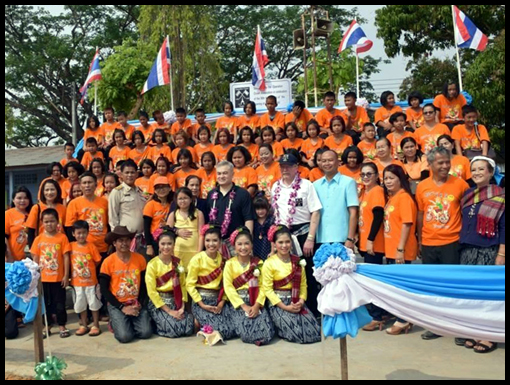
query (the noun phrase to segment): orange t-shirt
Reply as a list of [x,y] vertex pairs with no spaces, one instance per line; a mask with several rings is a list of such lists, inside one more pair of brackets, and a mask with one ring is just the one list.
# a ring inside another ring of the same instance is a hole
[[131,141],[134,131],[136,130],[134,126],[130,125],[128,125],[125,127],[119,124],[119,129],[123,131],[125,133],[127,141]]
[[137,165],[139,165],[144,160],[148,158],[149,158],[150,152],[150,148],[146,146],[142,152],[135,148],[129,152],[128,158],[134,160]]
[[110,150],[109,155],[111,162],[114,168],[116,166],[117,162],[129,159],[130,152],[130,148],[126,146],[124,148],[120,149],[116,146]]
[[471,166],[469,159],[464,156],[460,155],[454,155],[451,162],[451,168],[450,175],[460,178],[466,181],[472,179]]
[[70,246],[71,249],[70,254],[70,268],[71,286],[76,287],[87,287],[96,286],[98,283],[96,268],[101,262],[101,256],[96,247],[92,244],[88,243],[85,245],[80,245],[76,242],[72,242]]
[[391,197],[385,207],[384,224],[385,248],[386,258],[392,259],[396,259],[397,251],[400,243],[402,228],[403,224],[412,224],[409,237],[404,248],[405,261],[412,261],[416,260],[418,252],[418,244],[416,236],[417,212],[416,204],[410,195],[402,190],[395,195]]
[[260,191],[264,191],[268,199],[272,198],[271,197],[271,191],[272,187],[277,181],[281,179],[281,172],[279,164],[277,162],[273,162],[273,164],[268,169],[263,165],[259,166],[256,171],[258,176],[258,186]]
[[261,127],[260,121],[260,117],[256,115],[249,117],[248,118],[245,114],[238,119],[238,123],[239,129],[244,129],[242,128],[248,127],[255,133],[257,129]]
[[227,159],[228,152],[235,146],[232,144],[228,144],[225,149],[222,145],[217,145],[213,147],[213,153],[215,154],[217,163],[219,163]]
[[350,169],[345,165],[339,167],[339,172],[343,175],[351,178],[355,180],[357,184],[360,184],[361,182],[361,166],[357,171],[353,171]]
[[214,148],[214,146],[212,143],[208,143],[205,148],[201,143],[199,143],[194,146],[194,150],[198,159],[198,160],[201,165],[202,156],[207,152],[212,152]]
[[392,147],[392,153],[395,158],[397,158],[399,153],[400,153],[404,152],[402,151],[401,142],[406,138],[411,138],[415,139],[415,135],[413,133],[406,131],[404,131],[401,137],[397,137],[396,131],[388,135],[387,138],[391,143]]
[[459,141],[463,150],[481,150],[483,141],[491,142],[488,132],[487,128],[483,125],[479,125],[478,128],[480,136],[480,141],[478,138],[474,129],[470,132],[467,130],[466,125],[459,125],[454,128],[452,135],[452,138],[457,141]]
[[144,196],[148,199],[150,197],[151,193],[148,191],[150,191],[150,187],[151,181],[150,183],[150,178],[140,177],[135,182],[135,186],[139,188],[142,192]]
[[93,156],[90,152],[85,152],[85,153],[82,159],[81,163],[85,169],[85,170],[89,170],[91,164],[94,159],[100,159],[104,161],[104,156],[102,152],[101,151],[97,151]]
[[172,162],[172,152],[170,148],[170,147],[165,144],[160,149],[156,146],[150,148],[149,154],[149,158],[156,164],[157,160],[162,156],[166,158],[170,162]]
[[460,240],[460,234],[462,226],[462,214],[461,201],[465,193],[469,188],[468,184],[463,180],[455,177],[449,177],[447,182],[443,186],[438,186],[432,178],[427,179],[419,184],[417,190],[416,195],[419,211],[424,213],[422,237],[422,243],[426,246],[445,246],[456,242]]
[[231,135],[235,135],[237,130],[239,127],[239,122],[237,117],[232,117],[223,116],[217,120],[216,125],[216,129],[218,130],[227,128]]
[[[160,177],[161,177],[161,175],[157,173],[156,173],[151,176],[149,184],[149,195],[153,195],[155,191],[154,188],[154,184],[156,179]],[[168,173],[166,176],[169,183],[172,191],[176,191],[176,184],[174,176],[172,173]]]
[[259,146],[255,144],[251,143],[249,147],[246,147],[243,143],[241,146],[245,147],[248,151],[250,154],[252,158],[252,162],[249,163],[252,163],[257,162],[259,157]]
[[299,138],[296,138],[293,143],[288,139],[283,140],[281,143],[281,144],[285,150],[292,149],[294,149],[298,151],[301,151],[302,146],[304,142],[304,140]]
[[156,122],[152,124],[151,125],[152,132],[154,132],[159,129],[162,130],[164,130],[167,135],[170,135],[171,131],[171,127],[170,124],[166,123],[165,123],[161,125],[158,123]]
[[[386,204],[384,190],[381,186],[376,186],[368,192],[364,191],[360,199],[359,225],[360,237],[360,251],[366,252],[368,239],[371,231],[374,218],[373,210],[378,207],[384,209]],[[374,241],[374,251],[377,253],[385,253],[384,231],[382,225]]]
[[358,147],[364,155],[366,161],[367,160],[372,161],[372,162],[376,160],[377,156],[376,146],[377,140],[372,143],[367,142],[364,140],[358,144]]
[[121,129],[121,127],[120,123],[116,122],[114,122],[110,124],[109,122],[105,122],[100,126],[105,142],[113,142],[113,135],[115,130],[117,129]]
[[173,136],[177,134],[178,132],[182,130],[182,131],[186,132],[187,135],[191,137],[193,135],[192,128],[192,123],[190,119],[185,119],[184,123],[182,124],[178,122],[173,123],[171,127],[171,135]]
[[315,168],[310,171],[309,178],[310,182],[314,183],[315,182],[318,180],[319,180],[325,176],[325,175],[324,171],[323,171],[317,167],[318,168]]
[[197,176],[201,179],[202,183],[201,184],[201,198],[203,199],[207,199],[209,192],[213,190],[216,186],[217,180],[217,176],[215,168],[209,175],[208,175],[205,169],[199,169],[197,172]]
[[410,179],[414,181],[420,181],[421,179],[421,173],[424,171],[429,170],[429,167],[428,162],[424,156],[423,158],[413,163],[404,163],[404,169],[409,176]]
[[387,107],[382,107],[377,110],[375,116],[375,120],[374,120],[376,125],[381,122],[389,122],[390,117],[394,114],[398,112],[403,112],[402,108],[398,106],[394,106],[390,111]]
[[152,139],[153,133],[154,131],[153,126],[150,125],[145,128],[142,126],[137,127],[135,131],[139,131],[144,135],[145,143],[147,143]]
[[285,117],[285,125],[289,124],[290,123],[295,123],[300,131],[302,132],[306,132],[306,129],[309,122],[313,119],[313,115],[306,109],[305,108],[299,118],[296,119],[295,115],[292,113],[287,114]]
[[190,172],[184,172],[182,169],[174,173],[174,179],[176,187],[176,189],[179,188],[185,187],[186,180],[189,176],[196,175],[197,171],[192,169]]
[[[172,151],[172,162],[177,165],[178,165],[178,158],[179,152],[183,149],[181,148],[177,148]],[[199,159],[193,147],[187,146],[185,149],[189,150],[191,153],[192,157],[192,161],[197,164],[199,161]]]
[[72,162],[76,162],[80,163],[79,162],[78,160],[74,158],[70,159],[66,158],[63,158],[60,162],[60,163],[64,168],[68,163]]
[[420,146],[423,153],[426,154],[430,153],[437,145],[437,141],[441,135],[451,135],[449,128],[443,124],[436,124],[432,130],[424,125],[422,127],[415,131],[414,135],[417,142]]
[[250,186],[254,186],[258,185],[258,176],[256,171],[252,167],[246,166],[240,170],[237,168],[234,169],[234,175],[233,182],[235,185],[244,189],[248,189]]
[[196,123],[192,125],[191,131],[193,135],[194,136],[198,137],[198,133],[199,129],[203,126],[205,126],[210,130],[208,131],[212,132],[212,126],[208,123],[203,124],[205,125],[201,125],[198,123]]
[[282,157],[285,153],[284,147],[283,147],[281,143],[277,142],[275,142],[271,144],[271,146],[273,150],[273,155],[275,159],[276,160],[277,160]]
[[436,108],[440,109],[440,122],[443,123],[455,122],[458,121],[463,120],[463,115],[462,108],[467,104],[467,100],[461,93],[456,99],[450,100],[443,95],[438,95],[435,99],[433,104]]
[[25,225],[26,216],[14,208],[5,211],[5,235],[8,236],[8,240],[7,240],[10,250],[15,261],[20,261],[26,258],[24,251],[28,240],[28,236]]
[[338,158],[341,159],[344,152],[348,147],[353,146],[353,141],[351,136],[347,135],[344,134],[344,136],[340,142],[341,143],[338,143],[336,138],[333,136],[328,137],[325,141],[325,145],[338,154]]
[[268,113],[264,114],[260,119],[260,125],[262,129],[268,126],[273,128],[276,133],[280,132],[279,131],[284,129],[285,125],[285,117],[283,113],[278,111],[277,110],[276,114],[272,120]]
[[39,259],[39,264],[41,271],[41,278],[42,282],[51,283],[61,282],[64,278],[65,274],[65,263],[64,256],[71,251],[71,248],[67,238],[63,233],[57,233],[56,235],[52,236],[43,233],[35,239],[30,252]]
[[[33,206],[30,212],[25,224],[27,228],[34,229],[36,230],[38,218],[38,215],[40,219],[39,222],[40,225],[38,234],[42,234],[44,231],[43,220],[42,222],[41,214],[49,207],[41,202]],[[61,204],[57,204],[55,208],[58,212],[59,216],[58,232],[64,233],[64,226],[66,219],[66,210],[65,206]]]
[[326,109],[321,109],[317,114],[315,118],[315,119],[319,124],[321,128],[329,130],[331,121],[335,116],[342,116],[342,111],[338,109],[333,109],[333,112],[331,112]]
[[[387,166],[385,166],[381,163],[379,159],[377,159],[373,162],[377,165],[379,172],[379,176],[382,183],[383,181],[383,179],[384,171]],[[401,167],[405,170],[404,164],[401,161],[394,159],[391,164],[393,165],[397,165]]]
[[126,264],[114,253],[107,258],[103,263],[101,267],[101,273],[111,277],[110,288],[109,286],[110,291],[122,304],[132,300],[137,300],[140,292],[141,285],[146,283],[141,282],[141,273],[146,270],[147,263],[145,259],[142,255],[135,253],[131,253],[131,258]]
[[144,208],[143,212],[143,216],[152,217],[151,229],[151,233],[154,233],[156,230],[165,226],[170,210],[170,204],[164,205],[154,200],[150,200]]
[[87,129],[86,128],[83,139],[84,144],[88,138],[95,138],[99,146],[103,144],[104,140],[104,132],[100,127],[95,130]]
[[412,108],[410,108],[406,110],[407,120],[409,123],[414,122],[416,129],[418,129],[423,126],[425,122],[422,108],[419,109],[419,111],[416,111]]
[[310,170],[307,168],[303,166],[299,166],[298,168],[298,172],[299,172],[301,178],[304,179],[309,180],[310,178]]
[[105,241],[105,238],[108,232],[108,200],[103,197],[96,197],[92,202],[84,197],[79,197],[70,202],[67,211],[65,226],[68,227],[72,227],[75,222],[79,220],[85,220],[89,225],[89,234],[87,238],[87,242],[94,244],[100,253],[104,253],[108,251],[108,246]]
[[95,191],[95,195],[98,197],[103,197],[105,190],[103,180],[104,182],[104,175],[102,178],[98,180],[97,185],[97,187]]
[[312,143],[310,138],[306,140],[305,140],[303,144],[302,143],[301,152],[305,154],[304,155],[306,160],[310,160],[314,159],[315,153],[324,146],[324,140],[321,138],[317,138],[318,140],[317,144]]
[[364,124],[371,122],[370,121],[367,111],[362,107],[356,105],[356,113],[350,117],[348,114],[348,109],[342,111],[341,115],[344,119],[346,124],[349,125],[349,121],[350,122],[353,130],[359,133],[363,131]]

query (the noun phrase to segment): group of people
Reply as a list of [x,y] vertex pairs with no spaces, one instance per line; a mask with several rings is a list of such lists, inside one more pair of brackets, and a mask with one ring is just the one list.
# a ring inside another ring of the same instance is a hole
[[[204,111],[197,111],[197,125],[191,125],[182,109],[176,110],[178,122],[168,128],[161,113],[155,113],[157,127],[148,125],[148,117],[142,113],[140,129],[129,128],[122,112],[115,123],[112,109],[105,111],[106,122],[102,126],[92,117],[85,135],[86,149],[80,162],[72,157],[74,147],[66,145],[66,160],[50,166],[51,176],[41,184],[39,203],[33,206],[30,192],[24,187],[15,192],[11,209],[6,212],[6,246],[11,260],[22,260],[27,243],[34,260],[40,263],[47,310],[59,327],[60,337],[68,337],[65,289],[71,283],[75,294],[75,309],[82,321],[77,335],[99,336],[101,313],[107,314],[116,339],[124,343],[154,334],[172,338],[188,336],[209,324],[226,339],[240,337],[245,343],[267,345],[275,335],[295,343],[312,343],[320,340],[317,300],[320,287],[313,275],[313,256],[322,244],[339,243],[359,251],[366,263],[410,263],[420,256],[425,264],[505,264],[505,191],[492,181],[497,166],[490,156],[490,140],[484,127],[477,124],[478,114],[452,84],[445,87],[445,94],[437,97],[435,105],[420,106],[424,99],[417,92],[410,95],[407,114],[398,109],[393,93],[384,93],[373,125],[362,107],[356,106],[356,94],[346,94],[346,111],[335,110],[335,94],[325,94],[325,108],[314,118],[299,101],[287,117],[276,111],[276,97],[267,98],[268,115],[257,117],[254,103],[247,104],[243,118],[232,117],[232,103],[225,103],[225,116],[216,122],[215,147],[211,142],[211,129],[205,123]],[[373,322],[364,329],[368,331],[381,330],[390,316],[382,309],[370,306]],[[455,340],[479,353],[491,352],[498,346],[490,341]],[[392,336],[407,332],[413,325],[399,318],[386,332]],[[89,329],[88,310],[92,313],[93,326]],[[438,338],[431,333],[424,333],[423,339]]]

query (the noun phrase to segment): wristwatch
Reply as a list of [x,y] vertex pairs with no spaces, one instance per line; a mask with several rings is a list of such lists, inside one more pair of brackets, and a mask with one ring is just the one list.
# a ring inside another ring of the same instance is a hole
[[397,249],[397,252],[404,253],[404,249]]
[[354,243],[355,243],[355,240],[351,238],[347,238],[347,241]]

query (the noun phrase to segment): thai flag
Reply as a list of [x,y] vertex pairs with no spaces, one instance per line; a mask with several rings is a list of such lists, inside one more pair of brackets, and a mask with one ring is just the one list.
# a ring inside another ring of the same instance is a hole
[[170,59],[171,61],[169,40],[168,36],[163,43],[156,59],[152,67],[151,71],[147,80],[143,88],[142,93],[143,94],[155,87],[161,86],[165,85],[170,84],[170,77],[169,73],[170,69]]
[[266,50],[264,41],[261,35],[260,29],[259,27],[257,34],[253,59],[252,72],[252,83],[254,87],[262,91],[266,91],[265,74],[265,66],[269,63],[269,59]]
[[480,51],[484,51],[488,44],[488,37],[479,29],[477,27],[457,6],[454,6],[455,22],[456,37],[457,43],[460,48],[465,48],[472,49]]
[[340,53],[344,51],[352,46],[356,47],[356,54],[367,52],[372,48],[373,42],[366,37],[366,35],[356,20],[354,20],[344,35],[344,36],[339,48],[338,53]]
[[90,66],[88,75],[86,80],[84,84],[80,89],[81,97],[80,103],[83,104],[85,100],[89,86],[95,81],[102,79],[100,68],[99,59],[99,49],[97,49],[93,59]]

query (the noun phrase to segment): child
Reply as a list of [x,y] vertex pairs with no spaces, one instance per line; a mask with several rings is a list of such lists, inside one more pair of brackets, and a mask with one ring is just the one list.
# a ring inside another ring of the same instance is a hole
[[[41,220],[44,232],[36,238],[30,250],[33,261],[39,264],[41,271],[41,280],[43,284],[44,297],[46,306],[46,312],[50,321],[55,314],[59,326],[61,338],[66,338],[70,336],[70,332],[66,327],[67,319],[67,315],[65,307],[66,299],[66,289],[69,284],[69,274],[70,264],[69,255],[71,248],[66,236],[57,230],[59,223],[59,215],[56,210],[51,208],[43,211],[41,215]],[[51,335],[51,324],[47,326]]]
[[353,145],[353,140],[351,136],[345,134],[346,126],[344,118],[340,116],[336,116],[331,119],[330,125],[330,129],[332,132],[334,134],[325,140],[325,145],[338,154],[338,157],[340,160],[345,149]]
[[364,158],[363,153],[355,146],[351,146],[345,150],[342,156],[342,160],[343,166],[339,167],[339,172],[343,175],[351,178],[355,180],[357,184],[358,192],[360,195],[362,187],[361,170]]
[[[194,147],[194,149],[198,159],[201,161],[202,157],[204,153],[209,152],[213,150],[214,146],[211,142],[211,133],[210,129],[206,126],[201,126],[198,130],[198,143]],[[200,166],[202,165],[200,162]]]
[[132,159],[139,166],[142,160],[148,158],[150,149],[146,146],[145,141],[145,137],[142,132],[137,130],[133,133],[132,138],[135,146],[136,147],[129,152],[129,159]]
[[341,116],[342,112],[334,107],[336,102],[336,97],[335,93],[331,92],[327,92],[324,97],[324,104],[325,108],[318,112],[315,118],[316,122],[319,124],[320,130],[320,134],[321,138],[325,139],[333,134],[330,128],[330,123],[332,118],[336,116]]
[[115,130],[120,128],[120,124],[115,121],[115,112],[113,108],[109,107],[104,110],[105,123],[102,124],[100,128],[104,138],[104,142],[101,148],[105,150],[111,148],[114,144],[113,134]]
[[76,161],[73,161],[66,164],[63,171],[63,175],[66,180],[63,186],[63,195],[68,197],[67,203],[71,200],[69,198],[72,191],[72,186],[77,183],[79,183],[79,178],[85,171],[84,167]]
[[424,123],[423,109],[422,109],[421,105],[424,101],[423,95],[419,92],[415,91],[410,94],[408,98],[408,102],[410,107],[406,112],[409,124],[414,132],[420,128]]
[[104,177],[103,186],[104,184],[104,192],[103,197],[108,198],[111,193],[114,189],[120,185],[120,181],[118,176],[114,173],[107,173]]
[[[145,143],[147,146],[150,142],[153,134],[153,127],[148,123],[149,121],[149,117],[147,113],[143,111],[139,112],[139,117],[140,125],[137,129],[137,131],[141,132],[143,136],[145,139]],[[135,140],[133,137],[133,141]]]
[[377,110],[375,116],[375,124],[378,128],[378,132],[379,138],[385,137],[390,134],[393,127],[389,120],[392,115],[398,112],[403,112],[399,106],[396,106],[396,102],[394,93],[390,91],[385,91],[381,96],[380,100],[382,107]]
[[[102,306],[101,300],[97,296],[97,291],[98,282],[96,270],[101,261],[101,256],[94,244],[87,242],[87,238],[89,233],[89,226],[87,222],[81,220],[75,222],[73,226],[73,235],[77,242],[71,243],[70,261],[71,269],[71,285],[74,290],[74,310],[80,316],[81,322],[81,326],[76,332],[76,336],[83,336],[87,334],[91,337],[99,336],[101,333],[99,325],[99,311]],[[91,329],[88,328],[88,324],[87,307],[92,312],[93,320],[93,325]]]
[[238,120],[239,126],[241,128],[249,127],[253,133],[256,133],[261,129],[260,120],[256,113],[256,105],[253,101],[249,101],[244,107],[245,115],[240,117]]
[[143,213],[145,235],[145,239],[147,244],[147,256],[149,260],[158,255],[158,246],[153,234],[159,229],[162,229],[166,224],[166,220],[170,211],[170,201],[172,197],[172,192],[171,187],[166,177],[158,177],[154,183],[154,195],[144,208]]
[[249,162],[249,166],[256,168],[258,162],[259,150],[259,146],[255,142],[255,135],[253,130],[249,127],[243,127],[240,132],[238,144],[245,148],[251,155],[251,162]]
[[264,144],[260,146],[259,153],[261,165],[257,168],[258,182],[258,186],[260,191],[264,192],[269,201],[271,198],[271,191],[272,187],[277,181],[281,179],[281,172],[279,164],[276,162],[274,160],[273,150],[270,144]]
[[93,159],[100,159],[104,160],[104,156],[102,152],[98,151],[98,144],[96,139],[92,137],[89,137],[86,141],[85,143],[86,147],[86,151],[81,162],[81,163],[86,170],[88,170],[89,169]]
[[176,148],[172,152],[172,158],[171,162],[178,165],[178,156],[181,150],[187,149],[192,155],[192,163],[198,163],[198,159],[194,149],[189,145],[189,138],[188,134],[184,131],[178,131],[173,137]]
[[177,157],[179,167],[178,171],[174,172],[174,178],[177,189],[185,186],[186,180],[189,176],[196,174],[196,171],[192,153],[187,149],[183,149],[179,151]]
[[249,165],[252,159],[250,154],[246,148],[242,146],[231,148],[227,156],[227,160],[234,165],[234,174],[233,183],[237,186],[247,190],[253,198],[257,190],[258,178],[256,171],[251,167]]
[[71,186],[68,198],[66,200],[66,205],[70,205],[68,204],[75,199],[80,197],[83,196],[83,192],[81,187],[81,183],[78,181],[79,182],[74,182]]
[[316,166],[314,162],[315,153],[324,146],[324,140],[319,136],[320,130],[320,126],[318,122],[313,120],[308,123],[307,129],[307,133],[308,139],[304,141],[301,150],[302,154],[303,152],[305,162],[307,163],[310,169],[312,169]]
[[273,154],[276,161],[280,161],[279,160],[284,154],[284,150],[283,145],[276,141],[276,139],[277,139],[275,131],[272,127],[268,126],[266,126],[266,127],[262,129],[262,133],[261,134],[263,143],[268,144],[273,148],[274,154]]
[[129,159],[130,149],[126,144],[127,139],[126,135],[122,129],[116,129],[113,136],[115,143],[115,147],[111,148],[109,153],[110,161],[109,167],[110,171],[113,171],[119,161],[124,161]]
[[175,180],[173,175],[170,171],[171,167],[170,162],[165,157],[161,157],[155,162],[156,169],[156,173],[153,174],[150,179],[149,192],[151,195],[155,193],[154,186],[155,181],[160,177],[165,177],[170,185],[173,192],[175,189]]
[[373,162],[376,158],[377,154],[376,147],[376,129],[373,123],[366,123],[363,128],[364,135],[364,139],[358,144],[358,147],[362,152],[366,161]]
[[270,95],[266,100],[266,107],[268,112],[261,117],[260,122],[260,127],[271,127],[274,131],[278,140],[283,139],[284,135],[283,131],[285,126],[285,117],[283,113],[276,111],[278,104],[276,96]]
[[192,124],[190,119],[187,119],[187,111],[183,108],[176,108],[176,117],[177,121],[172,125],[171,130],[171,135],[175,144],[175,136],[178,132],[183,131],[190,137],[192,136]]
[[[299,136],[300,131],[296,123],[287,123],[285,131],[287,138],[281,142],[281,143],[285,151],[292,148],[300,151],[302,146],[304,142]],[[305,128],[306,130],[306,125]]]
[[239,123],[237,118],[233,116],[234,111],[234,107],[232,101],[228,101],[223,104],[223,108],[224,116],[218,119],[216,123],[216,130],[217,128],[216,134],[214,138],[214,142],[216,142],[221,129],[227,129],[227,130],[234,140],[238,137],[238,133]]
[[326,147],[320,149],[315,153],[313,161],[314,166],[310,172],[309,177],[310,182],[314,183],[318,180],[319,180],[325,176],[325,172],[323,171],[322,164],[322,156],[325,151],[330,150]]
[[344,99],[347,109],[342,111],[342,116],[346,123],[346,132],[353,132],[359,138],[363,131],[363,125],[370,122],[367,111],[362,107],[356,105],[357,100],[357,96],[355,92],[350,92],[345,95]]
[[140,164],[140,168],[142,172],[142,176],[136,180],[135,184],[142,192],[145,198],[149,199],[150,195],[149,191],[150,189],[150,178],[154,173],[156,168],[154,162],[150,159],[144,159]]
[[155,129],[152,140],[153,144],[153,148],[151,146],[149,158],[155,163],[161,157],[165,157],[171,163],[172,157],[172,153],[170,147],[167,145],[168,141],[165,131],[162,129]]
[[207,199],[209,193],[216,187],[217,177],[215,166],[216,166],[216,155],[212,152],[207,152],[202,155],[201,162],[203,168],[197,171],[197,176],[202,180],[201,187],[201,199]]
[[90,167],[89,171],[90,171],[96,176],[97,180],[97,186],[96,190],[95,195],[99,197],[103,196],[104,192],[104,176],[106,172],[106,166],[103,161],[104,160],[98,159],[94,159],[91,164]]
[[88,138],[92,137],[96,139],[97,143],[100,148],[104,143],[104,133],[100,127],[101,126],[99,120],[96,116],[90,116],[87,121],[87,127],[84,134],[83,140],[86,142]]
[[123,131],[126,137],[125,143],[124,144],[128,146],[131,146],[132,142],[132,136],[135,130],[134,126],[128,124],[128,118],[127,113],[123,111],[119,111],[117,116],[117,120],[119,124],[119,129]]
[[399,112],[394,114],[390,118],[390,122],[393,126],[394,130],[392,133],[387,136],[388,139],[392,145],[392,154],[394,158],[403,161],[404,157],[401,145],[402,140],[409,137],[414,138],[414,134],[406,131],[407,116],[404,112]]
[[272,252],[271,242],[267,238],[269,230],[274,223],[274,217],[271,213],[271,206],[264,193],[258,193],[255,198],[253,204],[256,215],[256,220],[254,224],[253,241],[253,247],[254,255],[260,258],[264,261],[269,257]]
[[[200,230],[205,223],[205,218],[203,213],[196,208],[195,199],[190,189],[185,187],[177,190],[175,197],[175,201],[176,209],[168,217],[167,225],[171,228],[175,228],[177,237],[178,236],[175,247],[176,256],[180,258],[184,267],[187,268],[192,258],[204,248],[204,239],[200,234]],[[183,233],[187,232],[188,236],[184,238]]]
[[228,153],[234,146],[231,139],[231,135],[228,129],[220,129],[217,133],[217,140],[216,145],[213,149],[213,153],[215,154],[217,163],[219,163],[225,160]]
[[70,162],[77,162],[78,160],[73,157],[73,155],[75,151],[75,145],[72,143],[69,142],[65,144],[65,151],[66,157],[60,161],[61,165],[64,167]]
[[201,230],[205,241],[205,251],[195,255],[189,263],[186,284],[187,291],[193,300],[192,311],[195,317],[196,323],[201,326],[210,325],[221,334],[224,340],[233,339],[236,335],[235,329],[227,311],[224,310],[226,296],[220,296],[220,290],[223,286],[223,271],[226,261],[219,252],[221,245],[221,228],[207,225]]
[[[200,142],[199,137],[199,132],[202,127],[206,127],[208,128],[210,133],[212,132],[212,128],[210,124],[206,122],[206,117],[205,110],[203,109],[197,109],[195,113],[195,118],[196,122],[192,127],[192,137],[195,142],[198,143]],[[210,143],[210,138],[209,141]]]
[[292,123],[295,124],[298,129],[298,132],[306,136],[306,129],[309,122],[313,119],[313,115],[307,110],[304,102],[298,100],[294,103],[293,107],[292,112],[286,115],[285,120],[285,127]]
[[165,122],[165,118],[163,113],[158,110],[153,113],[153,119],[156,121],[151,126],[154,133],[157,130],[162,130],[165,134],[166,139],[167,139],[165,143],[167,143],[169,138],[171,134],[171,128],[169,124]]

